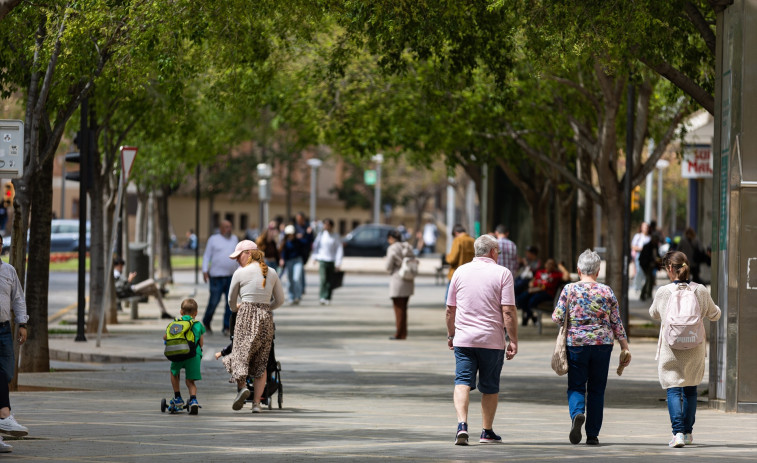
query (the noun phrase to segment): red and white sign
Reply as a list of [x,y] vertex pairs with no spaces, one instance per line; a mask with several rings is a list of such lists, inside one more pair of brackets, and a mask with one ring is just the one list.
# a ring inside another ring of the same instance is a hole
[[711,149],[711,145],[689,145],[684,148],[682,164],[682,178],[694,179],[701,178],[712,178],[713,172],[713,164]]
[[128,180],[134,161],[136,157],[138,148],[136,147],[122,146],[121,149],[122,175],[124,180]]

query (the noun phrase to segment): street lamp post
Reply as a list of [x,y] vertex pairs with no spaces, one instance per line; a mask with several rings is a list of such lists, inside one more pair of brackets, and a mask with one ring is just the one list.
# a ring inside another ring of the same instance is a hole
[[322,160],[316,158],[312,158],[306,161],[311,169],[311,187],[310,200],[309,219],[312,224],[316,219],[316,210],[317,188],[317,170],[322,164]]
[[269,180],[272,175],[272,167],[266,163],[259,163],[257,166],[257,173],[259,178],[258,183],[258,192],[260,203],[259,217],[261,234],[264,233],[267,228],[268,222],[268,203],[271,197],[271,194]]
[[663,188],[663,170],[669,166],[669,161],[661,159],[656,162],[656,167],[658,170],[657,205],[657,213],[656,215],[658,223],[657,224],[658,230],[662,230],[663,220],[663,216],[662,212],[663,204],[662,192]]
[[381,195],[381,169],[384,158],[381,153],[372,156],[371,160],[376,163],[376,181],[375,185],[374,206],[374,223],[380,223]]

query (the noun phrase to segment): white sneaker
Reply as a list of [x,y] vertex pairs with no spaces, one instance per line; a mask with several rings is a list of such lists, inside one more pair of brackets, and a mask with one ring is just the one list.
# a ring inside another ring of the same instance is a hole
[[2,437],[0,437],[0,453],[8,453],[12,452],[13,448],[11,445],[7,444],[3,441]]
[[693,434],[691,433],[685,433],[684,436],[684,441],[685,445],[689,445],[693,444]]
[[0,432],[11,435],[17,437],[22,437],[28,435],[28,428],[21,425],[16,421],[13,415],[9,415],[6,419],[0,419]]
[[261,413],[262,410],[260,406],[260,403],[257,403],[253,402],[252,411],[252,413]]
[[685,443],[684,438],[684,434],[682,433],[678,433],[673,436],[673,437],[669,443],[669,447],[674,448],[679,448],[684,447]]
[[243,387],[238,393],[232,405],[232,410],[240,410],[243,406],[246,400],[250,394],[250,390],[245,387]]

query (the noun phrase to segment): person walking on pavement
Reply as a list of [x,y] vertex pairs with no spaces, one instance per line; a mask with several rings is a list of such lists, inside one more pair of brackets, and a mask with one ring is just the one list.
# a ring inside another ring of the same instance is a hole
[[[706,349],[705,342],[686,350],[673,349],[667,342],[663,341],[664,322],[659,336],[658,353],[658,373],[660,384],[667,392],[667,401],[673,436],[669,443],[670,447],[682,447],[693,443],[693,429],[697,406],[697,385],[701,383],[704,374]],[[685,254],[679,251],[668,252],[663,261],[663,266],[672,284],[659,287],[648,313],[656,320],[666,320],[669,302],[674,292],[682,285],[693,290],[701,316],[701,320],[717,321],[721,316],[721,310],[714,302],[708,290],[702,285],[693,285],[691,281],[690,266]]]
[[453,239],[450,251],[445,258],[446,262],[449,264],[447,292],[449,291],[449,282],[457,268],[466,263],[471,262],[474,257],[474,239],[468,235],[464,227],[457,223],[453,228],[452,235]]
[[343,255],[343,249],[341,240],[338,234],[334,233],[334,221],[328,218],[323,220],[323,230],[316,236],[313,246],[313,256],[319,263],[320,291],[320,305],[326,305],[330,304],[332,295],[332,289],[331,284],[333,280],[334,273],[341,267]]
[[415,257],[412,246],[407,243],[402,241],[402,234],[397,230],[389,230],[387,239],[389,244],[387,251],[387,259],[386,268],[389,272],[391,276],[389,290],[389,295],[392,300],[395,314],[396,328],[395,335],[389,338],[392,340],[404,340],[407,336],[407,313],[409,298],[414,294],[414,279],[407,280],[398,274],[404,257]]
[[234,273],[230,287],[230,303],[237,315],[234,331],[234,338],[231,354],[223,358],[224,366],[237,384],[238,392],[232,406],[233,410],[240,410],[251,393],[246,386],[246,379],[250,374],[253,378],[253,414],[261,411],[260,404],[266,381],[266,368],[273,340],[274,330],[272,311],[282,305],[284,298],[283,288],[275,270],[268,268],[263,254],[251,240],[243,240],[236,245],[234,252],[227,256],[240,264]]
[[[18,437],[26,436],[29,430],[17,422],[11,412],[9,392],[9,385],[14,375],[15,362],[11,324],[12,312],[18,327],[18,339],[19,345],[23,345],[27,338],[27,331],[26,324],[29,318],[27,314],[23,289],[14,267],[0,259],[0,313],[0,432]],[[0,453],[12,452],[12,447],[4,442],[0,436]],[[2,236],[0,236],[0,248],[2,248]]]
[[500,443],[502,438],[493,432],[493,422],[497,407],[501,370],[505,359],[512,360],[518,351],[517,319],[512,274],[506,267],[497,265],[498,244],[496,239],[488,235],[482,235],[474,242],[475,256],[472,262],[459,267],[453,275],[447,297],[446,320],[449,350],[454,350],[456,363],[454,401],[458,424],[455,440],[456,445],[468,445],[468,408],[470,391],[477,387],[476,376],[478,372],[478,387],[482,394],[481,402],[483,428],[479,443]]
[[232,276],[238,266],[236,261],[227,259],[229,255],[233,253],[239,239],[232,234],[232,225],[230,221],[225,220],[220,223],[219,232],[208,239],[203,257],[202,268],[204,282],[210,283],[210,293],[208,303],[202,321],[208,333],[212,335],[211,322],[216,308],[221,299],[221,295],[225,297],[225,309],[223,317],[223,334],[228,336],[231,312],[229,305],[229,288]]
[[307,263],[311,254],[314,241],[314,234],[313,229],[305,215],[304,212],[298,212],[295,217],[294,224],[296,237],[303,244],[302,251],[302,261],[303,269],[301,277],[301,294],[305,294],[306,290],[306,272],[304,271],[304,267]]
[[288,282],[288,290],[290,297],[290,302],[294,305],[299,304],[303,293],[304,277],[304,261],[305,249],[309,245],[306,237],[297,238],[295,226],[290,224],[285,227],[284,232],[284,238],[280,248],[280,266],[282,273],[286,269]]
[[[601,259],[597,253],[587,249],[578,257],[577,268],[580,281],[566,285],[561,293],[552,318],[558,325],[562,324],[566,313],[570,316],[567,337],[568,375],[567,395],[571,420],[569,439],[572,444],[578,444],[582,439],[581,428],[586,421],[586,445],[599,445],[598,437],[603,419],[604,397],[612,349],[616,337],[623,351],[629,351],[627,337],[619,313],[618,302],[611,288],[596,281],[599,271]],[[631,362],[630,351],[622,361],[621,366],[625,367]]]
[[496,227],[495,232],[497,238],[499,249],[499,255],[498,264],[504,266],[513,273],[518,269],[518,262],[517,247],[514,242],[509,239],[509,229],[504,225],[501,224]]
[[429,218],[423,228],[422,237],[422,241],[423,245],[422,252],[425,254],[429,254],[435,252],[435,250],[439,232],[437,227],[434,223],[433,219]]

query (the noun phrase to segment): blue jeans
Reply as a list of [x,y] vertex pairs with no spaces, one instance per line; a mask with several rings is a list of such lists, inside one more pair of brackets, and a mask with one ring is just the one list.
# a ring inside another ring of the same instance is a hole
[[672,434],[683,433],[692,433],[695,419],[697,404],[697,386],[689,386],[685,387],[672,387],[667,389],[667,404],[672,426]]
[[204,326],[209,329],[211,321],[217,306],[220,301],[222,296],[225,296],[225,309],[223,319],[223,330],[229,330],[231,313],[228,301],[230,285],[232,277],[230,276],[225,276],[223,277],[209,277],[210,292],[209,299],[202,321]]
[[289,294],[292,301],[301,299],[303,292],[303,283],[304,265],[301,257],[296,257],[285,262],[285,266],[287,271],[287,277],[289,281]]
[[13,335],[10,322],[5,322],[0,325],[0,408],[10,407],[8,382],[9,384],[14,374],[14,369],[15,361],[13,347]]
[[603,419],[604,397],[612,349],[614,345],[595,345],[593,346],[568,346],[568,384],[567,395],[571,420],[578,414],[582,413],[586,415],[585,431],[587,437],[598,437]]

